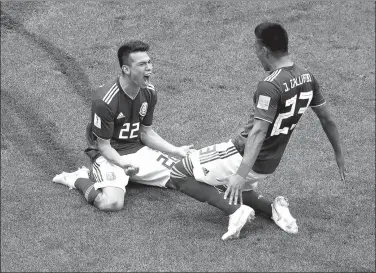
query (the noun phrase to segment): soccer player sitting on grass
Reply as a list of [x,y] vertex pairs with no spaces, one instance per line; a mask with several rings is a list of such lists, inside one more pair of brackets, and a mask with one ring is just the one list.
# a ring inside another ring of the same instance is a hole
[[280,196],[273,201],[268,200],[253,190],[259,180],[264,179],[275,171],[281,159],[293,131],[304,112],[311,107],[319,119],[324,130],[334,150],[335,156],[339,169],[341,180],[345,179],[344,159],[341,148],[338,130],[321,93],[316,79],[309,71],[293,62],[288,52],[288,34],[281,25],[273,23],[262,23],[255,28],[255,41],[254,46],[255,52],[263,67],[269,74],[265,79],[259,82],[253,97],[254,109],[243,131],[233,139],[226,143],[221,143],[201,149],[190,154],[172,167],[171,180],[175,188],[200,201],[208,203],[222,210],[230,216],[228,232],[222,236],[223,240],[238,238],[242,227],[247,223],[247,218],[241,216],[246,210],[239,210],[238,201],[250,207],[271,217],[279,227],[289,233],[298,233],[298,227],[295,220],[289,212],[287,199]]
[[153,114],[157,99],[157,94],[149,80],[152,74],[152,64],[148,53],[149,45],[140,41],[129,41],[121,46],[118,50],[118,58],[121,69],[122,75],[95,90],[92,95],[91,120],[86,129],[86,136],[89,146],[85,151],[92,162],[91,179],[89,179],[89,170],[84,167],[73,173],[64,172],[54,177],[53,181],[81,191],[88,202],[101,210],[108,211],[117,211],[123,208],[125,192],[130,176],[132,176],[132,181],[152,186],[165,187],[170,177],[170,167],[174,162],[172,158],[162,153],[166,153],[180,157],[185,157],[192,145],[176,147],[161,138],[152,128]]

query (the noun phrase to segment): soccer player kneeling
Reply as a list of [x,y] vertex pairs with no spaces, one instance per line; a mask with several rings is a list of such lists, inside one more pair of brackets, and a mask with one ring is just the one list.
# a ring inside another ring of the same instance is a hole
[[[222,236],[223,240],[238,238],[241,229],[246,222],[239,211],[241,207],[237,201],[271,217],[279,227],[289,233],[298,233],[298,227],[296,221],[289,212],[287,199],[281,196],[272,201],[266,199],[254,190],[258,181],[264,179],[275,171],[280,162],[286,147],[295,128],[301,117],[309,107],[315,112],[334,150],[341,180],[345,179],[344,159],[339,139],[339,133],[327,106],[316,79],[309,71],[293,62],[288,52],[288,36],[286,30],[279,24],[266,22],[259,25],[255,28],[255,41],[254,46],[255,52],[264,69],[269,72],[268,76],[259,83],[253,97],[254,110],[241,133],[228,142],[213,145],[192,153],[174,166],[171,175],[171,182],[175,188],[202,202],[206,202],[222,210],[230,216],[228,232]],[[249,219],[253,218],[254,214],[250,212]]]

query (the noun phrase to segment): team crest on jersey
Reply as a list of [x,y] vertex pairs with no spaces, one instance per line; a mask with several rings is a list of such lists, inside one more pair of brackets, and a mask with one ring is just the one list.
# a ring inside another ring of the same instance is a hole
[[146,102],[142,103],[142,104],[140,108],[140,111],[139,112],[140,116],[144,117],[145,116],[147,112],[148,104],[149,103]]
[[107,172],[106,175],[107,180],[115,180],[116,178],[115,174],[112,172]]

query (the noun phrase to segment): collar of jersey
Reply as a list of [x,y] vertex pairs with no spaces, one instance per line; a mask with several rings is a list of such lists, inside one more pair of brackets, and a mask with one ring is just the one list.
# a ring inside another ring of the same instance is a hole
[[132,100],[134,100],[137,96],[139,93],[141,88],[139,87],[137,92],[135,96],[133,97],[132,97],[127,93],[125,91],[122,87],[120,81],[120,76],[118,79],[118,83],[119,87],[123,92],[126,96],[127,96]]

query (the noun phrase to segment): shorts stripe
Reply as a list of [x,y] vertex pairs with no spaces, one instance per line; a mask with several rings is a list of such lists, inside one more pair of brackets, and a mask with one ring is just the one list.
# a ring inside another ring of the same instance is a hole
[[95,170],[94,171],[94,167],[92,164],[91,173],[91,177],[95,183],[96,182],[98,181]]
[[185,157],[182,161],[185,168],[189,175],[190,174],[192,177],[193,175],[193,169],[190,169],[189,162],[189,160],[190,162],[189,157]]
[[187,177],[186,175],[182,173],[174,166],[171,171],[170,176],[171,174],[171,177],[179,178],[183,178]]
[[205,161],[210,159],[214,157],[222,158],[223,157],[227,155],[229,153],[224,153],[218,154],[220,153],[215,153],[213,154],[209,155],[211,156],[204,156],[200,157],[200,161]]
[[208,157],[212,157],[211,156],[219,154],[221,156],[225,156],[227,154],[236,150],[236,147],[234,146],[232,146],[230,147],[224,151],[214,151],[210,153],[206,154],[200,155],[200,159],[204,159],[203,160]]
[[200,161],[205,161],[209,159],[214,157],[218,157],[222,158],[226,156],[226,155],[230,153],[232,154],[236,151],[237,152],[236,148],[233,146],[224,151],[214,152],[209,154],[205,154],[201,156],[200,157]]
[[217,155],[213,157],[205,159],[206,160],[200,160],[200,163],[203,164],[220,159],[224,159],[229,157],[238,153],[238,151],[236,150],[234,151],[233,151],[227,154],[223,155]]
[[101,181],[98,176],[96,171],[94,170],[93,169],[93,174],[96,181],[97,182],[101,182]]
[[186,158],[185,157],[182,161],[184,167],[187,172],[190,173],[187,166],[186,162]]
[[101,182],[103,181],[102,175],[101,174],[98,163],[95,162],[93,165],[93,171],[94,169],[97,177],[97,181],[98,180],[97,182]]
[[188,162],[190,169],[191,171],[192,169],[192,174],[193,176],[193,171],[194,167],[191,159],[190,156]]
[[92,176],[94,180],[94,182],[99,182],[95,172],[94,173],[94,169],[92,172]]

